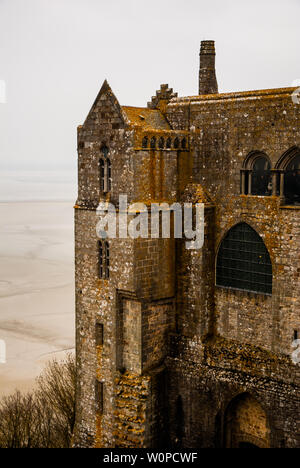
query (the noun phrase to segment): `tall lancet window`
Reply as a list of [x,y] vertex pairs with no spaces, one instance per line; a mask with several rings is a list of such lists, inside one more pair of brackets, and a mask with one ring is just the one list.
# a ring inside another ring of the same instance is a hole
[[107,147],[105,146],[104,145],[101,149],[101,156],[99,160],[99,167],[100,189],[103,194],[104,193],[111,191],[112,180],[111,173],[111,162],[108,156],[109,151]]

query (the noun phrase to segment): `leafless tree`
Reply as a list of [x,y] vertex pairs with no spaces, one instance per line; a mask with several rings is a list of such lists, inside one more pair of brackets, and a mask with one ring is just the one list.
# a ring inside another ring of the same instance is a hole
[[26,394],[17,391],[12,395],[2,398],[0,405],[0,448],[29,448],[42,447],[49,448],[70,447],[75,418],[75,389],[76,369],[74,356],[70,354],[62,361],[54,360],[48,364],[37,381],[37,386],[34,391]]
[[70,447],[75,420],[75,397],[76,367],[73,355],[68,354],[65,360],[61,362],[54,360],[49,363],[42,374],[37,380],[38,384],[37,394],[37,398],[39,402],[39,407],[48,409],[49,414],[51,409],[54,413],[52,424],[55,428],[55,432],[60,444],[66,447]]

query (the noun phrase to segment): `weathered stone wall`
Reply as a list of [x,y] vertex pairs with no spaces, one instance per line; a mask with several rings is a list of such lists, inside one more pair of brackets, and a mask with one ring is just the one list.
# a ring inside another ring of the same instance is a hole
[[[134,201],[150,202],[176,199],[177,181],[177,152],[172,147],[167,151],[141,150],[140,131],[136,133],[135,139],[126,114],[120,107],[106,82],[102,88],[83,126],[78,128],[78,173],[79,183],[78,197],[75,208],[76,314],[77,390],[75,445],[104,447],[121,446],[150,446],[157,435],[153,427],[161,426],[161,407],[166,405],[156,392],[161,392],[160,373],[141,375],[146,369],[150,370],[162,363],[167,353],[167,335],[173,324],[173,302],[169,300],[174,296],[174,241],[167,239],[109,239],[110,260],[109,279],[99,278],[99,248],[96,227],[99,218],[96,209],[100,201],[110,201],[118,208],[118,198],[120,194],[127,194],[129,204]],[[112,190],[104,195],[100,190],[99,160],[103,144],[107,147],[112,169]],[[103,344],[96,346],[96,323],[103,325]],[[156,118],[164,128],[168,124],[154,111],[149,111],[151,119]],[[127,222],[131,221],[133,215],[129,215]]]
[[[169,424],[172,443],[188,447],[226,446],[224,420],[227,406],[236,395],[247,392],[256,397],[265,410],[267,420],[270,425],[270,446],[277,447],[283,446],[296,447],[300,444],[297,426],[299,418],[299,368],[291,363],[293,333],[300,328],[298,299],[299,295],[299,256],[300,248],[299,225],[299,207],[283,207],[283,200],[276,196],[265,197],[240,195],[241,177],[240,171],[248,154],[255,150],[264,152],[269,156],[273,168],[283,153],[300,142],[300,132],[299,127],[300,109],[292,103],[291,90],[276,90],[265,92],[241,93],[220,96],[173,99],[167,109],[168,120],[176,130],[191,130],[190,141],[194,179],[206,190],[215,206],[213,225],[214,241],[200,254],[195,253],[198,262],[193,262],[193,254],[182,252],[177,263],[177,281],[183,286],[178,289],[177,306],[178,335],[171,340],[170,355],[175,351],[175,356],[168,358],[170,419]],[[224,288],[216,286],[210,303],[208,316],[213,317],[212,337],[208,336],[209,347],[199,341],[199,325],[205,301],[198,302],[207,288],[216,282],[211,277],[211,262],[207,270],[201,270],[201,258],[212,251],[216,263],[219,245],[230,228],[240,222],[245,222],[254,228],[263,239],[271,257],[273,273],[273,292],[271,296]],[[183,430],[178,429],[178,419],[182,420]],[[206,230],[212,220],[206,216]]]
[[[299,419],[299,367],[290,361],[294,330],[300,331],[299,312],[300,207],[285,207],[282,197],[241,195],[241,168],[250,151],[262,151],[268,155],[273,169],[285,150],[300,144],[300,109],[291,102],[291,89],[181,98],[176,98],[170,88],[163,88],[152,101],[150,109],[121,107],[105,82],[83,126],[78,129],[78,161],[79,187],[75,215],[77,392],[75,445],[107,447],[156,447],[169,445],[196,448],[230,445],[228,441],[228,414],[232,408],[235,423],[230,430],[236,436],[234,444],[246,442],[260,446],[297,447],[300,443],[297,426]],[[148,210],[151,202],[188,202],[205,204],[205,235],[203,248],[198,251],[187,250],[182,239],[110,239],[110,279],[100,279],[98,272],[97,206],[101,199],[118,204],[118,194],[127,194],[129,202],[144,202]],[[270,254],[273,273],[273,295],[253,293],[215,286],[215,266],[220,243],[230,228],[240,222],[247,222],[261,236]],[[112,169],[112,190],[104,195],[100,190],[99,159],[103,145],[108,146]],[[96,346],[96,323],[103,324],[103,344]],[[229,405],[249,394],[248,406]],[[99,387],[102,393],[103,407],[99,406]]]
[[[120,241],[116,239],[110,241],[110,280],[98,279],[98,241],[96,233],[97,216],[95,210],[77,209],[75,211],[76,302],[76,346],[78,377],[77,384],[77,416],[81,434],[77,436],[81,442],[88,434],[93,438],[96,430],[95,419],[96,415],[95,388],[95,380],[97,376],[104,384],[104,412],[102,416],[102,422],[105,426],[105,433],[103,433],[103,444],[109,446],[113,443],[114,381],[116,369],[116,304],[118,304],[118,290],[133,291],[133,247],[131,239]],[[95,341],[96,322],[103,324],[103,344],[100,364]],[[123,260],[122,266],[118,260],[121,256]]]
[[[288,358],[275,355],[258,348],[254,348],[250,345],[238,344],[221,338],[204,345],[196,337],[192,340],[176,335],[171,337],[170,348],[170,356],[167,360],[168,375],[169,419],[168,423],[171,445],[189,448],[222,447],[226,446],[225,419],[229,404],[238,396],[247,393],[253,396],[265,411],[267,423],[270,430],[269,443],[271,447],[299,447],[299,387],[295,382],[299,381],[299,369],[295,366],[291,365]],[[248,441],[262,447],[265,441],[258,442],[248,437]],[[178,420],[182,421],[181,431],[178,425]],[[179,397],[182,403],[180,409],[178,405]]]
[[173,99],[168,107],[167,116],[172,126],[181,130],[191,128],[190,144],[194,162],[194,180],[200,183],[208,192],[216,206],[215,227],[215,255],[224,236],[231,227],[241,221],[246,222],[255,229],[264,241],[270,253],[273,270],[273,293],[271,297],[224,289],[217,287],[215,298],[218,331],[224,336],[290,353],[293,331],[299,328],[299,319],[296,318],[298,309],[297,302],[299,286],[299,208],[283,209],[280,197],[240,196],[241,170],[245,159],[250,152],[256,150],[264,152],[268,155],[274,168],[282,153],[300,142],[300,116],[299,107],[292,102],[290,89],[284,89],[207,97],[183,98]]

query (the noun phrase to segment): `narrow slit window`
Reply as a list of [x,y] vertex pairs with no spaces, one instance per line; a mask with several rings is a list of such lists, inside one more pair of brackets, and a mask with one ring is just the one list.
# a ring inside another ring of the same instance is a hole
[[103,278],[103,265],[104,261],[103,256],[103,245],[101,241],[99,241],[98,246],[98,253],[99,271],[99,278]]
[[99,161],[100,179],[100,189],[103,193],[104,189],[104,188],[105,182],[104,184],[105,178],[105,169],[104,171],[105,163],[104,161],[101,157]]
[[102,346],[103,344],[103,324],[99,323],[96,323],[95,332],[95,336],[96,346]]
[[110,252],[109,243],[106,241],[99,241],[98,244],[98,254],[99,274],[99,278],[102,279],[109,279],[110,275]]
[[110,275],[110,260],[109,243],[107,242],[105,242],[105,258],[106,262],[105,269],[105,277],[108,279]]
[[110,159],[107,159],[107,187],[108,191],[111,191],[112,180],[111,175],[111,164]]

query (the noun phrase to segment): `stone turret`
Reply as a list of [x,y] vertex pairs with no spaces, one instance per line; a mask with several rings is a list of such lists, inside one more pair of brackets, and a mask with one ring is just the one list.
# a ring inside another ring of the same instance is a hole
[[208,40],[204,41],[201,41],[200,56],[199,82],[199,95],[212,94],[218,93],[218,86],[216,77],[215,66],[215,48],[214,41]]

